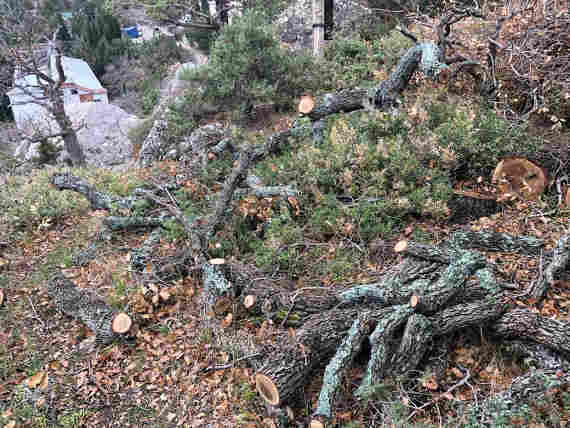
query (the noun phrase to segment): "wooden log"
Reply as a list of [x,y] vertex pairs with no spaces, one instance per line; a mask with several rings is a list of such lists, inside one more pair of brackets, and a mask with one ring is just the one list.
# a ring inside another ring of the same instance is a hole
[[549,287],[553,286],[558,276],[567,269],[570,259],[570,235],[566,235],[559,239],[555,248],[553,249],[551,262],[548,265],[542,274],[537,280],[533,282],[529,292],[530,296],[540,301],[544,298]]
[[473,192],[454,191],[454,193],[447,203],[447,206],[451,213],[449,220],[452,223],[466,223],[472,220],[483,217],[487,217],[501,211],[502,207],[497,201],[496,197],[492,196],[477,194]]
[[172,217],[152,217],[130,216],[126,217],[116,216],[108,216],[103,219],[103,224],[112,231],[129,230],[147,228],[153,228],[161,226],[168,220],[172,219]]
[[351,287],[338,294],[339,300],[345,304],[360,304],[368,302],[383,306],[398,305],[408,303],[410,298],[417,290],[429,285],[431,279],[438,276],[444,265],[440,263],[414,258],[408,258],[392,269],[377,283],[359,285]]
[[132,320],[128,314],[115,311],[101,299],[76,286],[72,281],[63,276],[62,272],[55,272],[48,282],[48,293],[54,300],[59,311],[84,323],[96,336],[96,343],[104,345],[116,339],[124,338],[131,329],[132,325]]
[[419,314],[412,314],[408,319],[399,347],[392,359],[392,373],[396,375],[405,375],[410,371],[416,369],[420,361],[426,352],[433,337],[433,329],[431,321],[423,315]]
[[493,333],[498,336],[509,339],[515,338],[528,340],[545,345],[568,357],[570,356],[570,323],[560,320],[556,320],[544,317],[527,309],[517,309],[506,313],[493,323],[491,327]]
[[390,366],[390,361],[393,350],[393,337],[397,329],[405,323],[409,316],[413,313],[413,309],[408,305],[402,305],[389,307],[383,317],[379,317],[377,324],[370,338],[370,342],[372,346],[371,353],[371,357],[361,384],[355,392],[356,396],[362,398],[366,396],[372,386],[380,382],[387,372]]
[[394,252],[398,253],[407,254],[416,257],[441,263],[449,264],[453,260],[460,256],[459,252],[456,249],[441,245],[441,246],[420,243],[409,240],[400,240],[394,247]]
[[367,311],[358,315],[342,342],[339,346],[335,354],[326,367],[323,379],[323,385],[320,392],[314,416],[318,418],[330,419],[332,415],[332,408],[335,396],[341,384],[343,373],[349,368],[351,363],[359,352],[364,341],[370,333],[372,328],[370,313]]
[[0,306],[2,306],[5,300],[5,294],[3,290],[4,289],[0,289]]
[[335,93],[328,93],[317,97],[315,101],[315,106],[307,115],[311,120],[316,121],[331,114],[342,112],[348,112],[364,108],[367,94],[367,90],[358,88],[352,88],[350,89],[345,89]]
[[[265,401],[274,405],[279,405],[288,401],[295,397],[299,389],[309,381],[309,374],[314,370],[325,365],[328,360],[337,350],[344,337],[358,315],[359,309],[333,309],[320,314],[312,315],[296,334],[294,339],[284,334],[276,340],[274,345],[268,345],[266,352],[267,356],[256,376],[256,382],[257,390]],[[370,319],[381,319],[393,312],[391,308],[373,308],[370,312]]]
[[504,233],[500,233],[492,231],[474,231],[466,230],[464,231],[457,231],[453,233],[448,243],[452,247],[460,249],[480,249],[484,251],[509,252],[515,252],[530,255],[538,255],[544,248],[544,241],[534,237],[528,236],[514,236]]
[[455,300],[450,301],[450,305],[437,313],[429,317],[433,327],[434,335],[446,335],[458,330],[468,327],[486,325],[500,317],[508,309],[507,300],[503,294],[503,290],[496,280],[492,271],[487,268],[476,270],[475,275],[477,279],[477,286],[472,288],[476,290],[474,294],[476,298],[473,302],[465,298],[469,291]]
[[414,300],[412,305],[418,313],[427,314],[432,314],[445,307],[446,303],[456,295],[460,293],[467,279],[477,270],[485,266],[485,260],[480,254],[468,251],[463,253],[459,258],[449,265],[438,280],[432,283],[423,283],[421,287],[414,291]]
[[244,295],[242,300],[244,307],[249,315],[262,315],[269,319],[291,326],[298,326],[302,324],[308,316],[326,311],[331,309],[340,303],[334,292],[324,287],[320,289],[313,287],[309,289],[303,289],[290,291],[278,286],[277,287],[274,282],[263,280],[258,281],[252,281],[242,289],[242,295]]
[[50,180],[52,185],[61,190],[71,190],[79,193],[85,197],[89,202],[91,206],[91,209],[96,210],[102,209],[110,211],[116,208],[130,209],[137,200],[137,197],[128,197],[122,198],[101,192],[84,180],[69,173],[57,173],[52,176]]
[[409,49],[406,53],[400,60],[395,70],[390,74],[389,78],[380,83],[374,91],[374,94],[369,101],[369,103],[380,109],[394,104],[396,98],[407,86],[412,76],[420,64],[423,50],[422,44],[417,44]]

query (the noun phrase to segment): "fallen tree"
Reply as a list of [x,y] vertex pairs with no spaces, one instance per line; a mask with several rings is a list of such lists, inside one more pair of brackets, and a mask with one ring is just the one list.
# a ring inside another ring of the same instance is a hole
[[[237,263],[216,271],[228,275],[209,279],[217,284],[225,283],[223,295],[237,295],[248,316],[261,314],[268,319],[299,327],[293,338],[285,332],[266,348],[265,356],[256,376],[257,390],[269,405],[278,406],[291,402],[316,369],[326,366],[323,382],[312,426],[322,426],[333,414],[334,398],[344,374],[360,351],[363,342],[369,339],[372,349],[369,363],[363,381],[354,394],[363,398],[371,388],[387,376],[404,375],[418,367],[432,340],[469,327],[486,327],[492,335],[500,339],[517,339],[543,344],[563,358],[570,357],[568,323],[549,319],[527,310],[509,310],[507,289],[497,278],[497,267],[488,263],[481,254],[470,249],[519,253],[537,255],[543,247],[541,240],[531,237],[516,237],[499,233],[459,231],[446,244],[437,246],[404,241],[397,244],[395,250],[406,255],[405,259],[390,271],[377,283],[356,285],[339,292],[312,289],[288,291],[262,281],[250,281],[251,273]],[[553,253],[546,256],[550,261],[546,269],[561,265]],[[212,287],[206,291],[214,293],[219,289]],[[560,241],[567,242],[567,236]]]
[[[419,43],[406,54],[393,74],[372,92],[355,88],[321,96],[302,107],[308,119],[297,121],[291,128],[270,136],[264,144],[243,146],[238,150],[228,138],[213,146],[205,144],[193,155],[198,166],[204,166],[213,150],[216,155],[231,149],[233,156],[233,166],[208,210],[192,217],[185,215],[167,189],[139,190],[132,197],[120,198],[100,192],[79,178],[68,174],[54,176],[51,181],[57,188],[79,192],[87,198],[94,209],[104,209],[113,213],[104,222],[110,231],[134,228],[162,229],[174,219],[183,225],[189,242],[175,262],[181,269],[152,268],[158,277],[166,281],[195,269],[201,271],[206,304],[237,300],[240,312],[249,317],[258,317],[298,328],[294,336],[283,331],[272,344],[265,344],[264,357],[256,376],[257,391],[272,406],[281,406],[291,400],[308,381],[316,369],[326,367],[322,388],[314,415],[313,426],[319,426],[333,415],[334,401],[343,375],[366,341],[371,342],[371,354],[364,378],[355,394],[360,398],[389,374],[404,375],[420,366],[422,359],[430,350],[431,341],[465,328],[485,326],[499,338],[522,338],[541,342],[561,355],[568,355],[568,325],[563,322],[553,322],[537,315],[509,310],[507,288],[498,278],[498,267],[486,261],[478,251],[518,252],[544,258],[546,279],[537,283],[537,293],[544,294],[545,290],[566,267],[568,261],[565,252],[567,238],[563,238],[553,253],[543,252],[543,241],[530,237],[517,237],[491,232],[457,232],[446,245],[437,246],[408,241],[397,244],[395,250],[404,256],[402,262],[390,270],[376,283],[358,284],[342,290],[332,290],[324,287],[292,290],[281,287],[262,275],[253,275],[251,267],[223,259],[211,259],[208,255],[212,238],[227,219],[230,206],[235,199],[249,193],[261,196],[289,197],[297,194],[293,185],[265,186],[249,172],[255,164],[270,155],[286,149],[288,142],[322,131],[322,118],[330,114],[361,109],[370,101],[380,109],[392,103],[418,68],[433,76],[454,61],[445,59],[445,44],[450,42],[445,35],[441,46],[431,43]],[[156,236],[151,236],[133,263],[138,270],[149,259]],[[464,16],[477,16],[466,12],[447,16],[444,28]],[[93,324],[91,315],[78,315],[78,310],[67,311],[97,329],[99,324]],[[156,300],[168,301],[170,296],[155,290]],[[64,287],[57,301],[67,302]],[[103,338],[112,337],[116,331],[100,333]]]

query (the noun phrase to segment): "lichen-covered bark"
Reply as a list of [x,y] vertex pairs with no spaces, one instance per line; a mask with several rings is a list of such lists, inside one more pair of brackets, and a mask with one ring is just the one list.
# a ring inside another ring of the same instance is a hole
[[114,209],[130,209],[137,198],[135,197],[131,197],[121,198],[98,191],[86,181],[69,173],[63,173],[61,174],[54,174],[51,179],[51,183],[59,190],[71,190],[82,194],[89,202],[93,210],[97,210],[102,209],[110,211]]
[[323,383],[318,400],[315,416],[321,416],[329,419],[332,415],[332,407],[335,395],[340,387],[342,376],[360,350],[363,342],[370,333],[372,326],[369,312],[362,312],[355,320],[342,342],[339,346],[335,354],[326,367],[323,379]]
[[290,326],[300,326],[310,315],[322,313],[335,307],[340,303],[334,291],[323,287],[321,291],[313,289],[311,290],[287,290],[265,280],[259,280],[257,281],[251,281],[242,288],[241,293],[241,301],[243,302],[246,296],[254,296],[255,300],[254,304],[250,307],[246,309],[248,315],[253,316],[263,315],[266,318]]
[[[491,396],[483,401],[475,403],[467,409],[471,422],[480,426],[511,426],[516,426],[520,424],[520,415],[525,415],[529,410],[533,412],[533,406],[546,400],[558,401],[557,394],[564,400],[563,391],[570,386],[570,373],[557,370],[540,369],[542,370],[532,370],[514,379],[510,387],[505,391]],[[511,415],[513,419],[504,420]]]
[[[281,403],[291,400],[302,386],[309,380],[309,373],[315,369],[324,365],[328,359],[335,353],[339,345],[358,314],[357,309],[341,310],[334,309],[324,313],[310,316],[302,328],[298,330],[294,339],[285,334],[275,340],[275,345],[269,346],[266,350],[267,356],[258,372],[263,374],[272,380],[279,393]],[[371,317],[381,316],[380,314],[391,312],[388,310],[380,310],[371,313]]]
[[210,303],[215,302],[215,299],[226,296],[233,296],[234,290],[230,281],[227,280],[222,267],[207,262],[202,265],[202,275],[204,290],[204,298]]
[[377,324],[370,338],[370,342],[372,346],[371,353],[371,357],[361,384],[354,395],[363,398],[372,386],[378,383],[385,375],[390,366],[390,358],[392,353],[393,337],[397,329],[406,322],[409,316],[413,313],[413,309],[409,305],[391,306],[389,312],[378,320]]
[[538,255],[544,247],[544,242],[537,238],[529,236],[522,236],[516,237],[505,233],[501,233],[490,231],[457,231],[452,234],[449,244],[453,247],[460,249],[480,249],[485,251],[508,252],[514,252],[531,255]]
[[560,273],[566,270],[570,257],[570,235],[564,235],[558,242],[552,253],[552,258],[542,275],[537,280],[533,282],[531,289],[529,291],[529,295],[534,298],[540,300],[546,295],[548,288],[554,284],[556,279]]
[[57,308],[61,312],[82,322],[96,335],[96,343],[103,345],[123,336],[112,331],[112,321],[117,314],[110,306],[100,299],[80,288],[58,271],[52,275],[48,282],[48,294],[53,298]]
[[431,261],[448,264],[453,260],[461,256],[457,249],[452,248],[443,245],[439,246],[421,243],[409,240],[411,241],[406,241],[406,248],[401,252],[405,254]]
[[427,260],[423,260],[408,258],[390,271],[377,283],[359,285],[349,288],[338,295],[339,300],[346,304],[363,304],[368,302],[385,306],[408,303],[411,296],[419,289],[429,286],[431,280],[438,277],[443,267],[441,263],[434,262]]
[[396,375],[404,375],[410,371],[415,370],[428,348],[433,336],[433,329],[431,321],[423,315],[419,314],[412,314],[408,319],[398,350],[396,351],[392,360],[393,373]]
[[115,231],[129,229],[152,228],[161,226],[168,220],[172,217],[150,217],[130,216],[126,217],[114,216],[109,216],[103,219],[103,224],[112,231]]
[[400,60],[395,70],[390,74],[389,78],[382,82],[374,91],[373,103],[375,107],[380,109],[394,102],[396,96],[402,92],[407,86],[413,74],[417,69],[422,56],[422,48],[419,43],[408,50],[404,56]]
[[465,282],[478,268],[482,268],[485,264],[485,260],[480,254],[473,252],[464,252],[459,258],[449,265],[438,280],[432,283],[424,284],[424,286],[414,291],[414,295],[419,299],[415,308],[417,312],[425,314],[435,313],[440,309],[451,299],[460,292]]
[[494,334],[501,337],[509,339],[516,338],[530,340],[547,346],[570,357],[570,323],[562,321],[544,317],[527,309],[517,309],[506,313],[492,324],[491,329]]
[[134,248],[131,252],[130,262],[132,267],[134,271],[141,271],[145,268],[151,257],[154,246],[160,242],[160,237],[162,233],[162,228],[157,228],[150,233],[148,237],[140,248]]

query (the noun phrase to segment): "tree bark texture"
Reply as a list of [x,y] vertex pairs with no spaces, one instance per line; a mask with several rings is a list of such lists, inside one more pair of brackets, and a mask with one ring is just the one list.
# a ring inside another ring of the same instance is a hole
[[[433,340],[469,327],[487,327],[495,336],[507,339],[518,338],[543,344],[562,355],[570,355],[569,323],[545,318],[529,311],[515,310],[508,312],[508,295],[494,274],[495,268],[487,263],[484,257],[472,249],[514,252],[537,255],[543,246],[543,241],[530,237],[514,237],[503,233],[458,231],[444,245],[436,246],[409,241],[402,252],[406,256],[400,264],[389,270],[377,283],[356,285],[340,292],[288,290],[263,280],[244,283],[246,276],[233,273],[232,277],[243,301],[246,295],[256,297],[248,300],[247,314],[283,321],[283,314],[294,319],[290,325],[301,326],[294,338],[285,335],[268,348],[260,373],[275,386],[281,404],[293,398],[297,390],[306,383],[315,369],[326,366],[323,385],[315,413],[316,421],[331,418],[334,398],[343,376],[367,336],[371,344],[371,356],[363,379],[355,394],[363,399],[387,375],[404,375],[417,368]],[[315,311],[310,310],[314,301]],[[559,247],[564,248],[564,240]]]
[[112,323],[118,312],[113,309],[102,300],[83,289],[76,286],[74,282],[68,279],[60,272],[55,272],[48,282],[48,294],[54,299],[57,309],[61,312],[84,323],[96,336],[96,343],[103,345],[107,344],[116,339],[124,337],[124,335],[115,333],[112,328]]

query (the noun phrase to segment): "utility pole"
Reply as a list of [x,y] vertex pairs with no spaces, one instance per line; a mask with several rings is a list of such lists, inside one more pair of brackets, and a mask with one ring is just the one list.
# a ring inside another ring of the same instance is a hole
[[323,55],[324,35],[325,24],[324,21],[325,18],[324,13],[325,0],[312,0],[313,26],[313,56],[317,57],[321,57]]

